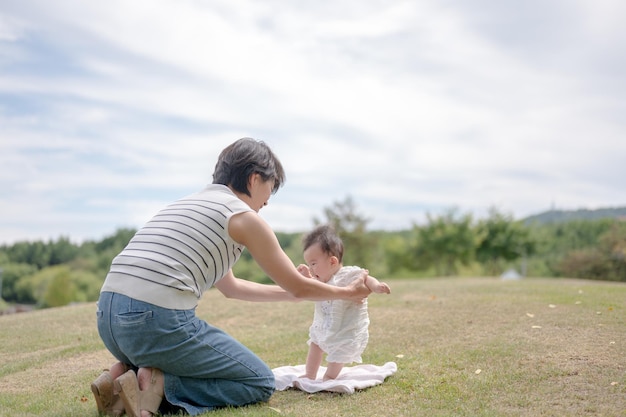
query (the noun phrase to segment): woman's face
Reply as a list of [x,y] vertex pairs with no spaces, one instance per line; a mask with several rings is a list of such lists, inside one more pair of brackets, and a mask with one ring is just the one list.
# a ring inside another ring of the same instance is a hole
[[250,200],[249,204],[251,208],[257,212],[262,208],[267,205],[273,190],[275,182],[272,178],[267,181],[264,181],[260,174],[256,173],[251,176],[249,188],[250,196]]

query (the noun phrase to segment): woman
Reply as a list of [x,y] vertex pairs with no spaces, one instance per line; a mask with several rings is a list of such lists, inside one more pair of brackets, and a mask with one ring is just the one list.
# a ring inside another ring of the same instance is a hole
[[[281,248],[274,232],[257,214],[285,181],[282,164],[265,143],[244,137],[224,149],[219,156],[213,176],[213,183],[200,192],[177,201],[166,207],[136,233],[128,245],[114,260],[102,288],[97,311],[99,333],[106,347],[119,361],[91,384],[100,413],[119,415],[124,412],[133,417],[147,417],[158,411],[161,405],[171,405],[194,415],[219,407],[244,405],[268,400],[274,390],[274,374],[261,359],[229,335],[195,316],[195,307],[204,292],[214,286],[227,297],[250,301],[321,300],[343,299],[357,301],[363,300],[370,292],[365,283],[366,274],[348,287],[335,287],[302,276]],[[266,285],[235,278],[231,269],[245,247],[276,285]]]

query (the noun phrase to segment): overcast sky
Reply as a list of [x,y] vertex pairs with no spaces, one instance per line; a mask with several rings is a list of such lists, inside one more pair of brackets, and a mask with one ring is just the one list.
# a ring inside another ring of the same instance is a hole
[[67,237],[76,242],[102,238],[122,227],[138,228],[166,203],[203,188],[210,180],[219,151],[239,137],[249,136],[266,141],[278,155],[287,170],[287,183],[260,213],[278,232],[309,230],[313,217],[323,218],[323,209],[351,195],[361,215],[370,218],[369,229],[404,229],[453,208],[481,219],[493,207],[518,219],[547,210],[626,206],[626,2],[602,0],[347,1],[47,0],[4,0],[0,2],[0,243]]

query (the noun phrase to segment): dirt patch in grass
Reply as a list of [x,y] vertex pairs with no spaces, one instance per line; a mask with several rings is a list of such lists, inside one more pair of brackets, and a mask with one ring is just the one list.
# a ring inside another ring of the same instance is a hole
[[75,384],[75,381],[87,373],[92,374],[94,379],[104,369],[108,368],[113,362],[112,356],[105,349],[97,352],[84,353],[60,360],[50,360],[35,366],[29,367],[21,371],[10,374],[0,378],[0,392],[15,394],[37,394],[43,391],[50,389],[52,380],[54,386],[71,385]]

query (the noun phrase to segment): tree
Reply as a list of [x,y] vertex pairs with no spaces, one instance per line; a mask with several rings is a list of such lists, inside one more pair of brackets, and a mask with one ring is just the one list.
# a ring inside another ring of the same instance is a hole
[[605,275],[608,268],[602,253],[605,249],[601,248],[602,236],[609,232],[615,224],[626,224],[622,221],[611,219],[600,219],[596,220],[573,220],[559,223],[542,225],[534,224],[529,229],[532,235],[532,239],[535,244],[535,255],[529,258],[529,274],[545,276],[558,276],[579,277],[603,279],[610,279]]
[[112,250],[119,253],[128,243],[135,234],[137,230],[129,228],[119,228],[113,235],[105,237],[104,239],[96,243],[95,247],[98,252],[100,252],[111,249]]
[[44,268],[19,280],[15,287],[17,301],[25,303],[36,303],[40,307],[53,307],[65,305],[71,302],[95,301],[98,297],[102,282],[97,276],[86,271],[73,270],[68,263]]
[[557,271],[559,275],[574,278],[597,279],[605,279],[610,268],[607,258],[596,248],[590,248],[586,249],[579,249],[568,252],[556,266]]
[[401,232],[387,232],[385,237],[379,240],[379,244],[381,244],[383,253],[382,258],[387,267],[387,271],[390,275],[395,276],[402,275],[407,276],[414,276],[414,271],[413,252],[407,249],[411,246],[411,231],[403,231]]
[[69,238],[65,237],[60,237],[57,241],[53,242],[49,242],[49,261],[48,265],[56,265],[66,263],[72,261],[77,255],[80,249],[76,245],[70,242]]
[[16,287],[18,282],[23,278],[32,275],[37,271],[37,267],[35,265],[31,265],[24,263],[7,263],[2,265],[2,292],[1,297],[8,302],[17,302],[32,301],[31,299],[25,300],[20,299]]
[[129,242],[136,232],[136,229],[124,228],[120,228],[112,235],[105,237],[102,241],[96,242],[87,242],[81,247],[81,251],[84,255],[82,256],[90,256],[95,254],[97,258],[95,268],[96,273],[106,274],[110,267],[113,259],[118,255]]
[[423,226],[414,225],[413,229],[415,238],[412,248],[414,265],[419,271],[433,268],[436,274],[442,276],[447,276],[456,274],[458,270],[458,265],[469,265],[474,257],[477,237],[472,225],[472,218],[471,214],[458,215],[456,209],[451,209],[437,218],[427,214],[427,224]]
[[532,255],[534,251],[534,244],[531,240],[529,230],[520,222],[514,221],[512,216],[498,212],[495,208],[491,208],[487,218],[478,222],[477,227],[477,234],[479,241],[476,251],[476,259],[483,264],[487,272],[493,275],[497,275],[503,272],[506,263],[519,259],[521,257]]
[[51,277],[50,281],[48,282],[44,293],[40,300],[41,307],[57,307],[66,305],[76,300],[76,286],[71,277],[69,268],[61,266],[62,267],[51,267],[47,269],[55,268],[55,272]]
[[18,302],[31,304],[32,303],[37,303],[41,304],[43,297],[46,292],[48,285],[59,271],[67,268],[64,266],[55,266],[53,267],[48,267],[38,271],[29,276],[23,277],[16,283],[15,288],[16,298]]
[[34,265],[39,269],[48,266],[50,261],[50,247],[41,241],[37,241],[35,242],[18,242],[9,247],[3,248],[5,252],[8,256],[11,262]]
[[600,238],[599,243],[599,247],[601,251],[606,257],[609,263],[610,268],[605,279],[616,281],[621,281],[626,282],[626,222],[614,222],[609,230],[604,233]]
[[561,275],[570,277],[603,280],[620,281],[626,281],[626,223],[617,221],[611,224],[610,228],[598,237],[598,244],[586,248],[569,251],[556,266],[557,271]]

